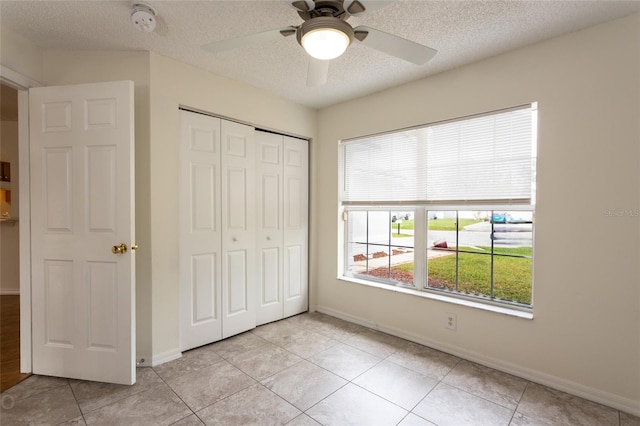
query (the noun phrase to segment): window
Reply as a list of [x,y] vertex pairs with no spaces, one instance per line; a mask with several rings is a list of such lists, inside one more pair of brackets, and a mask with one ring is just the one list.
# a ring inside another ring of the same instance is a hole
[[348,274],[365,276],[369,279],[379,281],[389,281],[407,285],[413,285],[414,244],[413,231],[413,220],[408,219],[414,212],[403,212],[399,214],[394,212],[370,210],[371,211],[349,211],[347,223],[348,229]]
[[430,211],[427,226],[427,280],[425,288],[455,293],[508,303],[531,305],[533,237],[533,211],[489,212],[461,210],[459,211]]
[[535,104],[489,114],[341,142],[341,199],[345,222],[344,276],[385,284],[526,308],[532,305],[532,275],[535,179],[536,108]]

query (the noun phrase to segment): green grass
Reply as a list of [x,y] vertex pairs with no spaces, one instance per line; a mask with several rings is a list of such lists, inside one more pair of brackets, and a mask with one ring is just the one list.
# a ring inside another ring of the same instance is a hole
[[402,271],[409,272],[413,273],[414,267],[414,266],[413,262],[409,263],[406,263],[393,266],[392,269],[397,269]]
[[[532,247],[519,247],[515,248],[501,247],[494,247],[494,253],[499,254],[503,254],[521,256],[532,256]],[[492,248],[488,246],[466,247],[462,246],[459,249],[466,252],[483,253],[490,253]],[[449,250],[453,251],[457,247],[450,247]]]
[[[514,258],[496,256],[494,260],[494,297],[527,304],[531,304],[531,290],[532,258]],[[469,253],[459,253],[458,260],[458,291],[479,295],[490,296],[491,274],[491,256]],[[450,290],[456,290],[456,255],[432,259],[428,263],[428,274],[431,279],[435,280]],[[531,248],[519,249],[510,249],[506,248],[495,250],[507,254],[531,254]]]
[[[429,219],[428,224],[428,230],[445,231],[456,231],[456,218],[446,218],[444,219]],[[414,230],[414,219],[408,220],[401,220],[400,229],[410,230]],[[462,230],[465,226],[481,222],[480,220],[470,219],[459,219],[459,230]],[[397,232],[398,226],[397,222],[392,222],[391,225],[392,230]]]
[[[413,219],[407,220],[402,219],[401,218],[402,222],[400,225],[400,229],[413,230],[414,228],[414,221]],[[396,222],[391,222],[391,227],[392,229],[397,231],[398,227],[398,223]]]
[[[532,247],[528,247],[508,248],[494,247],[494,253],[503,254],[509,254],[514,255],[527,256],[531,257],[533,255],[533,251]],[[490,251],[490,247],[480,247],[489,253]]]
[[[432,231],[456,231],[456,222],[455,218],[450,218],[448,219],[429,219],[429,229]],[[461,229],[468,225],[472,225],[475,223],[482,222],[481,220],[469,219],[459,219],[460,225],[458,229]],[[402,223],[400,225],[400,229],[413,229],[414,225],[413,218],[408,220],[402,220]],[[391,229],[397,232],[398,230],[398,222],[391,222]]]
[[[445,218],[443,219],[428,219],[428,229],[438,231],[456,231],[456,218]],[[458,219],[459,224],[458,229],[462,230],[465,226],[481,222],[480,220],[470,219]]]
[[[408,234],[398,233],[398,222],[391,222],[392,238],[399,238],[412,237],[414,234]],[[402,223],[400,225],[400,230],[414,230],[414,220],[402,220]]]
[[[532,258],[516,258],[495,256],[494,261],[494,297],[500,299],[527,304],[531,304],[531,292]],[[491,276],[491,256],[472,253],[459,253],[459,280],[458,291],[475,295],[490,296]],[[435,288],[445,288],[456,291],[456,255],[452,255],[428,260],[428,267],[429,285]],[[495,253],[531,256],[532,248],[496,248]],[[407,272],[413,272],[413,263],[409,263],[392,267]],[[468,249],[479,253],[491,251],[489,247],[481,247],[476,249]]]

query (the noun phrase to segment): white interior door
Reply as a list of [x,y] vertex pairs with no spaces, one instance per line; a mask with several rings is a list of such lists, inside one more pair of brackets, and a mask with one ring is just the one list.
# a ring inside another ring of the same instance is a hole
[[255,327],[256,323],[255,298],[255,174],[255,159],[254,128],[249,126],[224,120],[221,124],[222,180],[222,246],[223,254],[222,269],[223,339]]
[[[29,90],[30,128],[33,345],[33,372],[39,374],[133,385],[135,381],[135,286],[134,256],[130,246],[134,243],[134,159],[133,82],[126,81],[68,86],[35,88]],[[114,254],[111,247],[126,244],[126,252]]]
[[284,141],[284,249],[283,257],[284,263],[284,317],[286,317],[307,311],[308,307],[308,175],[309,171],[308,162],[308,141],[285,136]]
[[221,119],[191,112],[181,111],[182,127],[180,154],[181,173],[180,194],[180,271],[181,305],[181,350],[186,350],[222,339],[221,302],[221,246],[220,141]]
[[276,134],[260,131],[256,131],[257,159],[258,210],[257,251],[257,293],[258,299],[257,314],[257,326],[283,318],[283,187],[283,136]]

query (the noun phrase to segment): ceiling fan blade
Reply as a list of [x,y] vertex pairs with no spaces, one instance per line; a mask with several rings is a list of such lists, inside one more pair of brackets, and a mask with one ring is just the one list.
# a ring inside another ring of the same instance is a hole
[[269,42],[276,41],[282,37],[292,35],[296,33],[296,27],[290,26],[291,27],[286,27],[274,29],[262,32],[224,40],[214,42],[201,46],[203,50],[212,53],[216,53],[233,49],[250,45]]
[[309,58],[309,62],[307,78],[307,87],[313,87],[320,86],[325,84],[327,80],[328,71],[329,67],[329,60],[321,60],[313,58]]
[[394,0],[344,0],[344,10],[348,12],[351,16],[360,16],[386,6],[389,4],[394,2]]
[[371,48],[405,60],[413,63],[417,65],[422,65],[429,61],[438,51],[431,48],[398,36],[365,26],[359,26],[354,28],[355,38],[364,45]]
[[292,7],[297,10],[301,12],[308,12],[315,9],[315,2],[312,0],[283,0],[285,1]]

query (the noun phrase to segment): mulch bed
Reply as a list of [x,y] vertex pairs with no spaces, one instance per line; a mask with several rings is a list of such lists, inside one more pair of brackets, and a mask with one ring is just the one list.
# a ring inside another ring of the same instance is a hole
[[[372,254],[372,258],[376,258],[387,257],[388,255],[387,253],[383,251],[379,251]],[[367,257],[363,254],[358,254],[353,256],[355,262],[356,261],[363,261],[367,260]],[[394,255],[400,253],[396,253],[396,250],[394,250]]]
[[[390,279],[401,282],[406,283],[413,283],[413,273],[393,268],[391,269],[391,273],[389,278],[389,269],[386,267],[381,267],[370,270],[367,274],[376,277],[386,279]],[[432,288],[444,289],[447,286],[442,282],[433,278],[429,277],[428,280],[428,286]]]

